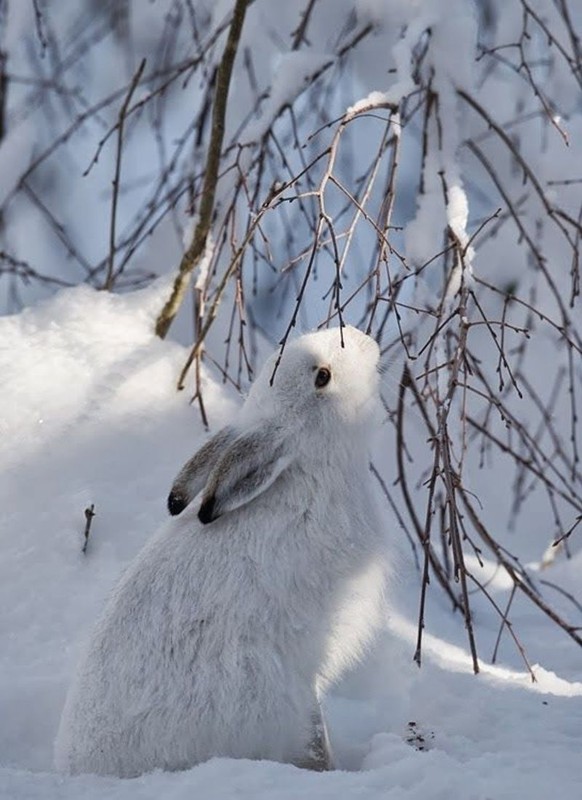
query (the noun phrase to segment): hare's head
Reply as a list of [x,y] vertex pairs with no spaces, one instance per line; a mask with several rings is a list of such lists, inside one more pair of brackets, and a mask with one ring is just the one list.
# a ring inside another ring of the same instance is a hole
[[351,326],[324,330],[302,336],[287,345],[280,360],[276,353],[267,361],[252,387],[236,427],[223,429],[204,445],[184,467],[176,479],[168,500],[171,514],[179,514],[199,492],[204,490],[198,518],[204,523],[211,522],[222,514],[245,505],[268,489],[282,472],[309,453],[326,453],[338,443],[361,445],[363,428],[372,419],[377,408],[379,348],[373,339]]
[[357,422],[368,416],[374,406],[378,393],[378,372],[379,348],[374,340],[354,327],[347,326],[342,328],[332,328],[304,335],[287,345],[278,365],[278,354],[271,355],[253,385],[244,410],[249,415],[278,415],[284,420],[314,425]]

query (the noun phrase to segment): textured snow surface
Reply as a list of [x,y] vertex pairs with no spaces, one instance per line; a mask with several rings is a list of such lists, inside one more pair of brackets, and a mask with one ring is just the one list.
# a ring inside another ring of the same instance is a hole
[[[582,672],[579,651],[529,607],[516,603],[515,626],[535,651],[537,683],[532,684],[507,641],[501,651],[502,662],[472,676],[462,626],[433,588],[422,670],[413,665],[418,579],[413,568],[403,568],[386,631],[366,661],[327,700],[327,715],[339,769],[331,774],[311,774],[283,764],[217,759],[180,774],[155,773],[128,781],[83,776],[69,779],[52,772],[52,743],[69,680],[81,645],[105,597],[121,570],[165,517],[165,499],[171,480],[203,436],[196,410],[188,404],[191,392],[177,393],[173,386],[186,353],[180,346],[154,338],[152,322],[167,288],[162,282],[147,290],[119,297],[81,287],[58,293],[54,298],[19,315],[0,319],[0,642],[0,798],[49,800],[227,798],[348,798],[427,800],[546,799],[559,791],[561,798],[579,798],[582,781],[580,742],[582,727]],[[234,400],[208,378],[204,394],[213,430],[227,418]],[[476,633],[483,656],[489,655],[499,627],[488,606],[475,602]],[[582,559],[553,565],[552,579],[569,589],[579,584]],[[94,502],[96,511],[87,554],[82,555],[84,509]],[[503,606],[508,588],[490,566],[490,588]]]

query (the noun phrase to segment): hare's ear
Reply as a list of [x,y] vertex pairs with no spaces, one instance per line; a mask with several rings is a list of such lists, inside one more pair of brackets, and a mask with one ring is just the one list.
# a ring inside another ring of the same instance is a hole
[[225,427],[208,440],[184,466],[175,479],[167,501],[169,511],[171,515],[180,514],[197,494],[201,491],[206,483],[211,472],[228,445],[236,436],[236,431],[231,427]]
[[205,524],[212,522],[225,512],[232,511],[248,503],[268,489],[285,468],[291,463],[292,457],[279,426],[265,424],[259,428],[239,436],[227,448],[213,470],[204,489],[201,506],[198,515],[201,522]]

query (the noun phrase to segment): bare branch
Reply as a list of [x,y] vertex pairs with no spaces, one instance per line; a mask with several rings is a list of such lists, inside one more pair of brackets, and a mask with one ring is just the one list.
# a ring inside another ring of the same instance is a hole
[[212,129],[208,151],[198,222],[195,229],[192,242],[182,258],[171,295],[161,312],[156,322],[156,334],[164,339],[185,296],[192,272],[204,254],[211,225],[224,136],[226,111],[232,71],[244,22],[248,0],[236,0],[226,44],[217,74],[212,120]]

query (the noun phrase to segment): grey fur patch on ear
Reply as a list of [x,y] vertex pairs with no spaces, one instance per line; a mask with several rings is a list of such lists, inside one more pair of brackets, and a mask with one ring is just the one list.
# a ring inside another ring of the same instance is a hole
[[237,437],[227,449],[214,468],[205,487],[199,512],[199,519],[205,524],[214,520],[222,514],[245,505],[268,489],[292,460],[289,444],[282,435],[282,428],[274,423],[267,423],[259,428]]
[[205,443],[183,467],[174,481],[172,488],[169,494],[167,502],[169,513],[174,516],[180,514],[203,488],[211,472],[229,444],[236,436],[236,431],[233,427],[227,426],[219,431]]

